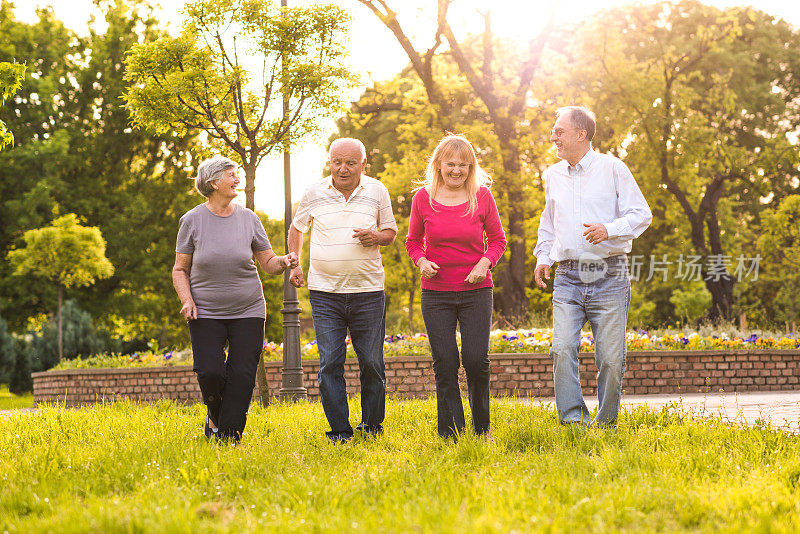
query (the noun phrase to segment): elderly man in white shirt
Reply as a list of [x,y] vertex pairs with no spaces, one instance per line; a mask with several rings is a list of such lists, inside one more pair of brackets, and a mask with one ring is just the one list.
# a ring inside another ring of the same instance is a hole
[[[358,139],[342,138],[332,142],[329,153],[331,176],[311,185],[306,191],[297,208],[288,236],[288,249],[300,256],[304,233],[310,229],[310,264],[308,276],[309,296],[320,358],[319,383],[323,408],[331,428],[327,435],[333,442],[346,441],[354,435],[350,424],[344,369],[348,329],[359,362],[360,372],[362,417],[357,429],[374,434],[381,433],[385,412],[385,370],[383,352],[385,332],[385,317],[384,272],[381,259],[380,247],[390,245],[396,237],[397,229],[387,188],[379,181],[362,174],[366,164],[366,149]],[[304,286],[303,269],[299,265],[290,272],[290,282],[297,287]]]
[[[537,285],[545,289],[552,263],[558,262],[554,283],[553,302],[553,341],[550,353],[554,363],[554,387],[559,420],[565,424],[616,425],[621,397],[622,381],[626,365],[626,327],[630,295],[630,285],[626,257],[631,250],[632,240],[642,234],[652,221],[651,211],[628,167],[618,158],[593,151],[590,143],[596,131],[595,115],[585,107],[569,106],[558,109],[550,140],[555,144],[560,162],[547,169],[544,174],[546,204],[540,220],[537,244],[534,251],[537,261],[534,275]],[[595,342],[599,407],[593,422],[581,392],[578,356],[581,328],[589,321]]]

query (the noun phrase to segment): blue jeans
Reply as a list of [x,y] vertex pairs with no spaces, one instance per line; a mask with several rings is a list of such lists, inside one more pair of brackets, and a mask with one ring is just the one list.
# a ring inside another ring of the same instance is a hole
[[588,320],[595,340],[596,363],[598,368],[597,383],[599,406],[593,425],[615,425],[619,411],[623,376],[626,366],[626,327],[630,295],[630,281],[628,276],[625,256],[616,256],[605,259],[608,270],[596,280],[587,282],[580,270],[580,264],[574,261],[560,262],[555,274],[553,300],[553,339],[550,353],[554,363],[554,380],[556,403],[560,421],[564,423],[590,423],[590,414],[581,392],[578,356],[581,329]]
[[[467,381],[468,397],[471,409],[473,427],[476,433],[483,434],[490,430],[489,394],[490,368],[488,348],[493,306],[493,291],[491,287],[462,291],[438,291],[422,289],[421,308],[431,349],[437,396],[438,435],[446,437],[465,432],[465,420],[458,377],[459,363],[463,362]],[[461,355],[457,345],[456,330],[458,324],[461,334]]]
[[327,435],[333,439],[350,438],[354,433],[349,421],[349,411],[344,371],[346,356],[346,336],[349,329],[352,344],[358,358],[360,372],[362,419],[360,427],[370,431],[381,431],[385,413],[385,401],[386,385],[383,346],[385,334],[385,298],[384,291],[356,293],[334,293],[312,290],[309,294],[320,360],[319,383],[321,400],[326,417],[331,427]]

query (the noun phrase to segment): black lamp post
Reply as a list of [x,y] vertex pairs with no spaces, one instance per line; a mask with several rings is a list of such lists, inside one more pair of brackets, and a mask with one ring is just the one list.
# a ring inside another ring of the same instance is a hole
[[[300,355],[300,309],[296,288],[289,283],[289,269],[284,274],[284,296],[282,313],[283,317],[283,353],[282,386],[279,391],[280,400],[293,400],[307,397],[307,391],[303,384],[303,373]],[[290,155],[289,143],[285,143],[284,148],[284,172],[285,212],[284,219],[285,253],[288,253],[288,233],[292,218]],[[288,120],[289,108],[288,94],[284,93],[283,104],[284,119]],[[287,0],[281,0],[281,8],[287,8]],[[282,69],[287,68],[285,55],[282,64]]]

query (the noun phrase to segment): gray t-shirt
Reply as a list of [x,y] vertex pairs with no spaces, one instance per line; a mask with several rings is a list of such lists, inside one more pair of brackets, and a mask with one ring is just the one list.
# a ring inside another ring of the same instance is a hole
[[265,302],[262,286],[252,253],[272,248],[262,224],[254,212],[235,204],[234,213],[226,217],[215,215],[203,203],[189,211],[181,217],[178,231],[176,253],[193,254],[190,276],[190,285],[192,296],[196,305],[198,318],[228,319],[266,317]]

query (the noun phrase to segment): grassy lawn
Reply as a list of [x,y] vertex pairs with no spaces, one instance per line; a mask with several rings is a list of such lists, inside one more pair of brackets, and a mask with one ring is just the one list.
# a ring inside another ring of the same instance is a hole
[[[435,400],[414,401],[387,401],[386,433],[378,438],[360,437],[345,445],[332,445],[322,434],[327,428],[320,404],[307,402],[252,409],[245,438],[239,447],[207,442],[201,435],[203,406],[181,407],[167,402],[149,405],[121,402],[80,409],[44,408],[36,412],[17,412],[0,417],[0,532],[346,532],[607,532],[611,531],[792,532],[800,531],[800,441],[797,436],[761,428],[735,428],[721,422],[681,418],[668,408],[658,413],[641,408],[623,414],[618,432],[557,426],[555,412],[547,406],[502,400],[493,401],[493,437],[485,441],[468,434],[456,443],[435,437]],[[358,398],[351,401],[351,420],[357,420]]]
[[7,410],[23,408],[33,408],[33,397],[32,393],[25,394],[20,396],[9,393],[7,385],[0,385],[0,410]]

